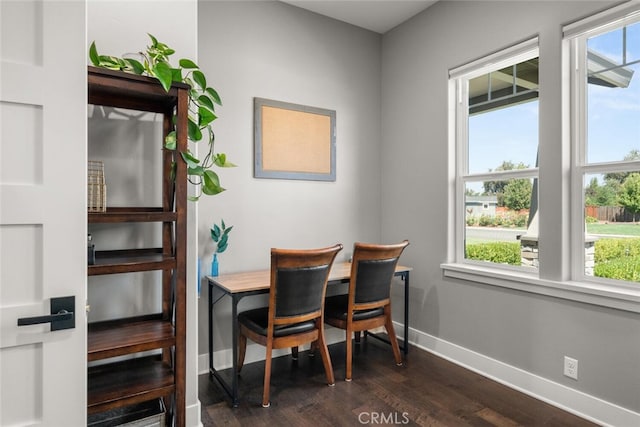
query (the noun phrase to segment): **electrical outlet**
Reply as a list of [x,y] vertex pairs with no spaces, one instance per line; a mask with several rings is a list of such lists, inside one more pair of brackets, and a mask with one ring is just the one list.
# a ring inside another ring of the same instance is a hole
[[564,359],[564,375],[568,377],[572,378],[576,380],[578,379],[578,360],[565,356]]

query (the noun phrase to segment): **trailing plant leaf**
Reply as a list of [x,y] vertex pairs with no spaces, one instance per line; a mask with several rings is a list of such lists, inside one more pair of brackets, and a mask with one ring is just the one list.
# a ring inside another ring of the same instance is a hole
[[171,181],[175,181],[176,173],[176,168],[177,166],[175,162],[172,162],[171,164],[170,175],[170,179]]
[[221,193],[227,190],[223,188],[218,186],[214,186],[206,185],[206,182],[203,182],[202,187],[202,193],[208,195],[216,195]]
[[206,90],[206,79],[204,75],[201,71],[197,70],[194,70],[192,74],[194,81],[204,90]]
[[220,184],[218,175],[214,172],[210,170],[208,170],[204,172],[204,179],[210,181],[213,186],[219,186],[219,184]]
[[197,123],[196,123],[190,118],[189,117],[188,124],[188,135],[190,140],[195,141],[200,141],[202,138],[202,132],[200,128]]
[[171,150],[175,150],[177,146],[177,142],[176,133],[175,131],[172,131],[166,136],[165,141],[165,148]]
[[136,60],[131,58],[125,58],[124,60],[130,67],[132,71],[136,74],[140,75],[144,73],[145,71],[143,64]]
[[173,80],[173,77],[171,69],[167,63],[163,62],[158,62],[152,68],[153,73],[160,82],[163,87],[166,91],[169,91],[171,84]]
[[94,66],[100,66],[100,61],[95,44],[95,42],[92,42],[90,46],[89,53],[89,57],[91,61]]
[[219,96],[216,90],[208,86],[205,91],[210,95],[214,102],[221,106],[222,104],[221,98]]
[[208,108],[200,106],[198,110],[199,118],[199,126],[201,127],[206,126],[210,123],[217,118]]
[[188,59],[180,59],[179,61],[180,67],[184,68],[185,69],[198,69],[199,67],[192,61]]
[[206,194],[211,195],[219,194],[221,192],[226,190],[220,186],[219,178],[217,174],[210,170],[206,170],[202,176],[203,180],[203,187],[202,191]]
[[215,109],[213,101],[206,95],[200,95],[198,98],[198,102],[202,105],[206,106],[208,108],[212,111],[215,111]]
[[181,152],[181,155],[187,164],[188,168],[195,168],[199,166],[200,165],[198,165],[200,161],[188,152]]
[[182,70],[178,68],[171,68],[172,77],[172,81],[175,82],[182,82],[183,80],[182,74]]
[[[216,118],[214,105],[222,105],[221,99],[216,90],[207,86],[207,79],[196,63],[189,59],[179,59],[179,67],[174,67],[170,64],[169,57],[176,51],[152,35],[148,34],[151,42],[144,52],[139,52],[143,59],[142,61],[130,58],[122,58],[99,54],[95,42],[91,43],[89,50],[89,59],[94,66],[154,77],[158,80],[165,91],[169,91],[173,82],[180,82],[189,85],[189,114],[187,126],[188,139],[194,143],[202,140],[206,131],[208,146],[201,159],[197,159],[189,151],[181,152],[182,158],[187,164],[189,182],[196,187],[196,195],[188,196],[188,200],[197,201],[202,194],[214,195],[226,190],[220,186],[218,175],[210,168],[215,167],[234,167],[234,164],[226,160],[224,153],[215,153],[214,146],[215,137],[211,124]],[[172,150],[177,150],[177,135],[174,128],[166,137],[164,143],[165,149]],[[175,163],[172,167],[171,177],[175,180]]]
[[109,56],[101,55],[99,57],[99,63],[101,67],[112,69],[120,70],[121,68],[117,58]]
[[195,167],[189,167],[188,170],[188,174],[190,175],[203,176],[205,172],[205,169],[201,166],[197,166]]
[[217,154],[214,158],[214,163],[216,166],[223,167],[236,167],[236,165],[226,160],[226,155],[222,153],[221,154]]
[[215,157],[214,162],[217,165],[221,167],[225,167],[223,166],[226,162],[226,155],[224,154],[220,154]]

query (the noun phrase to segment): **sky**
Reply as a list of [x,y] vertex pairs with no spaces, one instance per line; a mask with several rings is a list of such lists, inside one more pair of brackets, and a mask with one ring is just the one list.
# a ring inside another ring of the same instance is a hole
[[538,142],[538,100],[485,113],[477,114],[469,117],[469,173],[482,173],[493,170],[505,161],[510,161],[517,165],[521,162],[531,167],[535,167]]
[[[627,67],[635,71],[628,88],[610,88],[594,85],[589,85],[588,97],[589,101],[588,119],[589,123],[588,134],[588,162],[596,162],[622,160],[632,149],[640,149],[640,64],[635,64]],[[622,28],[590,39],[588,47],[617,62],[622,62]],[[627,62],[640,59],[640,23],[627,27]]]
[[[469,117],[469,173],[481,173],[493,170],[505,161],[535,166],[538,141],[538,100]],[[588,85],[588,137],[587,150],[589,162],[599,162],[621,160],[633,149],[640,149],[640,64],[635,64],[627,67],[635,71],[628,88],[608,88],[592,84]],[[588,48],[619,63],[622,59],[622,29],[594,37],[589,40]],[[640,23],[627,27],[627,62],[640,59]]]

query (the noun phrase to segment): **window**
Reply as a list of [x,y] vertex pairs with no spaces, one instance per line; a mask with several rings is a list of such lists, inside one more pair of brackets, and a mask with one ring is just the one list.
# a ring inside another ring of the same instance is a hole
[[[448,260],[442,264],[444,277],[498,286],[626,310],[640,313],[640,5],[636,2],[626,2],[609,10],[564,27],[562,44],[539,52],[536,38],[451,70],[449,74],[449,195]],[[562,91],[552,92],[543,87],[539,98],[538,67],[546,62],[546,81],[562,84]],[[557,58],[561,52],[562,64],[556,64]],[[549,74],[553,69],[562,71],[556,75]]]
[[486,59],[451,72],[451,83],[456,93],[455,117],[456,127],[456,253],[456,262],[475,263],[535,272],[538,267],[537,205],[538,97],[538,55],[537,40],[532,40]]
[[608,23],[595,25],[567,38],[571,45],[574,73],[571,86],[572,92],[574,166],[573,178],[574,231],[574,278],[624,286],[636,286],[640,279],[640,17],[637,13],[627,14],[623,17]]

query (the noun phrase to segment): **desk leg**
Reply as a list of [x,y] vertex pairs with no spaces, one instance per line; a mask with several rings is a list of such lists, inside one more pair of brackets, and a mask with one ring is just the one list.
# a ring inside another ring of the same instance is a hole
[[240,298],[234,294],[232,297],[232,355],[233,358],[232,363],[232,403],[233,407],[238,407],[239,403],[238,396],[238,369],[237,365],[238,361],[238,317],[237,308]]
[[208,299],[209,307],[209,312],[208,316],[209,322],[209,330],[208,334],[209,344],[209,372],[211,381],[215,378],[223,389],[231,399],[231,403],[233,407],[238,407],[238,395],[237,360],[237,333],[238,329],[237,318],[237,307],[238,303],[241,298],[235,295],[231,295],[232,301],[232,308],[233,318],[232,322],[233,344],[232,354],[233,359],[232,364],[232,385],[230,388],[224,377],[214,368],[214,351],[213,347],[214,337],[213,329],[214,307],[226,293],[218,295],[217,299],[213,297],[214,292],[218,289],[209,281],[209,295]]
[[402,278],[405,284],[404,295],[404,339],[403,350],[405,357],[408,355],[409,345],[408,341],[409,339],[409,291],[410,287],[409,278],[409,272],[407,271]]
[[209,370],[210,378],[212,378],[214,369],[213,360],[213,297],[213,285],[208,281],[209,286],[208,287],[208,332],[209,366]]

